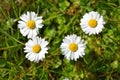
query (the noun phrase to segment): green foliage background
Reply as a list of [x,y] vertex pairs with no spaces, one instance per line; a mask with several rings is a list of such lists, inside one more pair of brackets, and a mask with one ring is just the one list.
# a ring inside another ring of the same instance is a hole
[[[120,0],[0,0],[0,80],[62,80],[66,77],[70,79],[71,80],[120,80],[120,25]],[[50,46],[49,52],[46,56],[46,58],[38,63],[31,62],[29,61],[25,58],[25,54],[23,49],[24,47],[24,43],[28,42],[27,38],[22,36],[17,26],[18,24],[17,20],[20,20],[20,16],[24,13],[28,12],[26,11],[33,11],[37,13],[41,16],[43,16],[44,23],[43,21],[44,27],[38,32],[40,32],[39,36],[46,38],[49,42],[49,48]],[[59,48],[63,38],[69,34],[76,34],[84,39],[86,43],[85,56],[82,58],[80,58],[76,61],[69,61],[64,58],[64,57],[61,53],[60,48]],[[103,16],[106,23],[104,27],[105,27],[101,33],[97,35],[92,35],[90,36],[84,33],[81,29],[80,25],[80,20],[85,13],[89,12],[92,11],[97,11]]]

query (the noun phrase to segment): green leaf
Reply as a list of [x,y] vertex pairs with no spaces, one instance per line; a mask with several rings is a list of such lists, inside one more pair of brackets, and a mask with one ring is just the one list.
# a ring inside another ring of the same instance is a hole
[[59,3],[60,10],[64,11],[68,8],[70,4],[67,0],[64,0]]
[[6,60],[4,58],[0,58],[0,67],[5,67],[6,65]]

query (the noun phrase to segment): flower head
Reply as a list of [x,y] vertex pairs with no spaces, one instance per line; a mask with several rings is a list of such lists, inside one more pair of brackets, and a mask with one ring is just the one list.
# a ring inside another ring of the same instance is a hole
[[83,55],[85,55],[84,51],[86,46],[84,42],[84,40],[80,39],[82,38],[74,34],[72,35],[67,35],[63,40],[63,42],[60,47],[63,55],[69,60],[75,60],[76,61],[79,57],[83,57]]
[[43,22],[41,15],[39,18],[38,15],[34,12],[27,12],[27,14],[23,14],[20,18],[22,20],[18,21],[19,25],[18,23],[18,28],[20,28],[20,31],[23,36],[28,36],[26,37],[31,38],[37,36],[37,35],[39,32],[38,33],[39,28],[42,28],[43,26],[42,22]]
[[31,39],[25,44],[24,52],[28,53],[26,54],[26,58],[28,58],[28,60],[33,61],[38,63],[40,61],[38,60],[43,60],[44,57],[45,59],[45,54],[49,53],[47,52],[48,48],[47,46],[48,44],[47,40],[46,42],[44,38],[43,40],[40,36],[40,39],[39,37],[35,37]]
[[104,27],[105,21],[103,20],[103,16],[102,16],[97,12],[91,11],[93,12],[86,13],[81,20],[81,23],[80,24],[82,29],[85,33],[90,35],[93,34],[97,34],[101,32]]

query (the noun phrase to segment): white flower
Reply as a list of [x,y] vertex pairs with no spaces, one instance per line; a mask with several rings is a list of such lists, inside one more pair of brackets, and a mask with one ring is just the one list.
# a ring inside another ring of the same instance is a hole
[[18,28],[20,28],[20,31],[23,36],[28,36],[26,37],[31,38],[37,36],[37,35],[39,32],[38,33],[39,28],[42,28],[43,26],[42,22],[43,22],[41,15],[39,18],[38,15],[34,12],[27,12],[27,14],[23,14],[20,18],[22,20],[18,21],[19,25],[18,23]]
[[68,80],[70,79],[66,77],[62,80]]
[[67,35],[63,40],[63,42],[60,47],[63,55],[67,58],[65,59],[71,60],[75,60],[76,61],[79,57],[83,57],[83,55],[85,55],[84,51],[86,46],[84,42],[84,40],[80,39],[82,38],[74,34],[72,35]]
[[33,61],[38,63],[40,61],[38,60],[43,60],[44,57],[45,59],[45,54],[49,53],[47,52],[48,48],[47,46],[48,44],[47,40],[46,42],[44,38],[43,40],[40,36],[40,39],[39,37],[35,37],[31,39],[25,44],[24,52],[27,53],[26,56],[27,59],[28,57],[28,60]]
[[81,20],[81,23],[80,24],[82,29],[85,33],[90,35],[93,34],[97,34],[101,32],[104,27],[105,21],[103,20],[103,16],[102,16],[97,12],[91,11],[93,12],[86,13]]

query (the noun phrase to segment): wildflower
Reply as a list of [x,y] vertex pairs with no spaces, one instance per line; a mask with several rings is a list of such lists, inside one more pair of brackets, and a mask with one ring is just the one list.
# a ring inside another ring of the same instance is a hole
[[47,52],[48,48],[47,46],[48,44],[47,40],[46,42],[44,38],[43,40],[40,36],[40,39],[39,37],[35,37],[31,39],[25,44],[24,52],[26,52],[27,53],[25,57],[29,59],[27,60],[33,61],[38,63],[40,61],[38,60],[43,60],[44,57],[45,59],[45,54],[49,53]]
[[66,77],[62,80],[68,80],[70,79]]
[[85,33],[90,35],[93,34],[97,34],[101,32],[104,27],[105,21],[103,20],[103,16],[102,16],[97,12],[91,11],[93,12],[86,13],[81,20],[81,23],[80,24],[82,29]]
[[43,26],[42,22],[43,22],[41,15],[39,18],[38,15],[34,12],[27,12],[27,14],[23,14],[20,18],[22,20],[18,21],[19,25],[18,23],[18,28],[20,28],[20,31],[23,36],[28,36],[26,37],[31,38],[37,36],[37,35],[39,32],[38,33],[39,28],[42,28]]
[[85,55],[84,51],[86,46],[84,42],[84,40],[80,39],[82,38],[74,34],[72,35],[67,35],[63,40],[63,42],[60,47],[63,55],[67,58],[65,59],[71,60],[75,60],[76,61],[79,57],[83,57],[83,55]]

